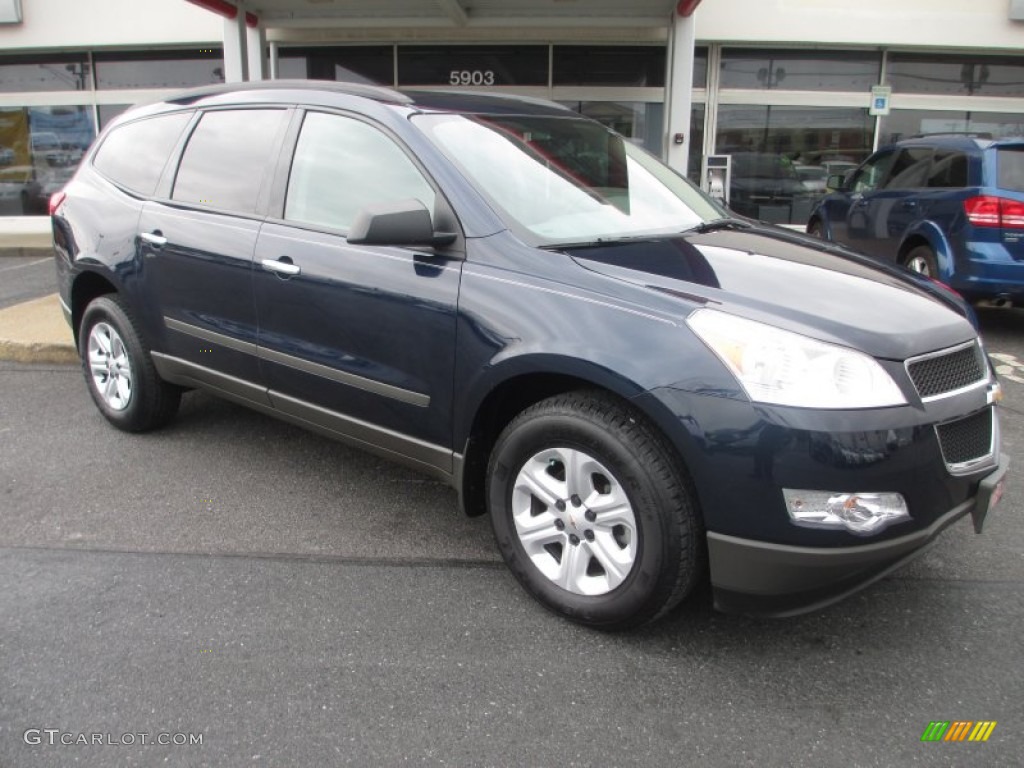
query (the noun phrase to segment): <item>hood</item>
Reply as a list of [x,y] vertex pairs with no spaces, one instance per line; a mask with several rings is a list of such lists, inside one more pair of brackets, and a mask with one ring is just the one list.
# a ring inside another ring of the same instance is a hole
[[705,305],[841,345],[853,347],[880,358],[898,360],[965,342],[976,336],[969,308],[952,294],[918,276],[879,264],[858,254],[784,230],[757,226],[749,228],[617,243],[605,243],[564,249],[582,266],[610,277],[678,298],[694,307]]

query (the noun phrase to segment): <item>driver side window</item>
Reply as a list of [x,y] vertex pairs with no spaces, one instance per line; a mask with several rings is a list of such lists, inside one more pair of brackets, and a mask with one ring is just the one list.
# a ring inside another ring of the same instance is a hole
[[850,186],[851,192],[860,193],[874,191],[880,187],[893,163],[895,156],[895,151],[887,151],[870,159],[855,172]]
[[310,112],[305,117],[292,162],[284,214],[286,220],[348,230],[360,210],[370,204],[416,198],[430,211],[434,210],[435,192],[405,152],[385,133],[361,121],[338,115]]

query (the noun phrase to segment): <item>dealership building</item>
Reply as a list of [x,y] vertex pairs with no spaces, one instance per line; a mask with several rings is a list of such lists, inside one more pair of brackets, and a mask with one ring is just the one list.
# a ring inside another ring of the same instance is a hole
[[[472,89],[550,99],[611,126],[698,181],[706,181],[705,161],[728,163],[733,206],[741,213],[783,223],[802,224],[825,175],[849,169],[882,143],[920,133],[969,132],[996,137],[1024,134],[1024,0],[539,0],[0,0],[0,216],[44,215],[47,196],[66,180],[99,129],[131,104],[165,97],[186,87],[237,80],[310,77],[415,88]],[[807,193],[778,192],[801,178]]]

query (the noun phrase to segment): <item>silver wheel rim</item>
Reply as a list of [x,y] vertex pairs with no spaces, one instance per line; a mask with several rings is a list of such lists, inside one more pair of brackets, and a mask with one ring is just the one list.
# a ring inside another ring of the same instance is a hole
[[924,257],[919,256],[913,258],[908,261],[907,265],[910,270],[926,276],[931,276],[931,271],[928,262]]
[[122,339],[113,327],[104,322],[99,322],[91,329],[88,340],[87,350],[89,366],[95,388],[106,405],[113,410],[118,411],[124,410],[129,404],[132,394],[132,373],[127,350]]
[[525,463],[517,475],[512,491],[512,514],[517,535],[524,550],[536,568],[555,585],[574,594],[593,596],[611,592],[625,580],[633,568],[637,554],[638,536],[636,520],[625,490],[612,473],[593,457],[581,451],[567,448],[551,448],[536,454]]

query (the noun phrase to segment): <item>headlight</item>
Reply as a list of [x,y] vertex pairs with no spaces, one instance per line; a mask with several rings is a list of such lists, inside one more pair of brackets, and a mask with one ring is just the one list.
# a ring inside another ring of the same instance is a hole
[[687,323],[734,374],[752,401],[809,408],[839,409],[884,407],[905,404],[906,400],[894,381],[874,359],[855,350],[819,341],[757,322],[714,310],[700,309],[689,316]]

